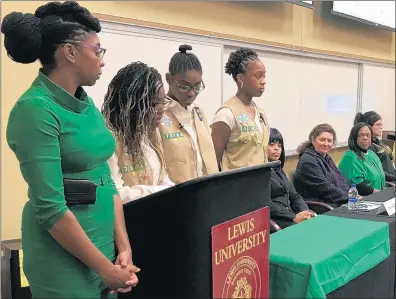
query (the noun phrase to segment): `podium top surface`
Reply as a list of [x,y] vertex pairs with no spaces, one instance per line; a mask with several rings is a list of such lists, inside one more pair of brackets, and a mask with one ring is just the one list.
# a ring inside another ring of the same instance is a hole
[[147,201],[147,199],[156,198],[160,197],[161,198],[170,195],[178,190],[190,187],[192,185],[205,183],[211,180],[216,179],[227,178],[231,176],[242,175],[245,173],[258,172],[264,169],[270,169],[279,165],[280,165],[280,161],[273,161],[275,162],[270,162],[259,165],[246,167],[225,171],[220,172],[213,174],[208,175],[187,181],[154,193],[138,199],[124,204],[124,209],[137,204],[142,201]]

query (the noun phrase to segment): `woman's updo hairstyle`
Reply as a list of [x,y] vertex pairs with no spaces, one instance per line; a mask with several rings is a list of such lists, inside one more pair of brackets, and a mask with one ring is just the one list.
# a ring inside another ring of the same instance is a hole
[[16,62],[27,64],[32,63],[39,59],[43,66],[51,67],[55,67],[55,60],[54,53],[59,46],[71,40],[83,40],[89,32],[100,32],[101,28],[99,20],[95,17],[85,8],[81,6],[75,1],[66,1],[62,3],[58,2],[50,2],[38,8],[34,14],[29,13],[13,12],[7,15],[3,20],[1,28],[1,32],[5,35],[4,43],[8,56]]
[[252,61],[259,59],[258,54],[253,50],[249,48],[240,48],[235,51],[231,53],[225,66],[225,73],[231,75],[235,81],[237,80],[237,76],[240,74],[246,74],[249,63]]
[[172,76],[180,73],[184,73],[188,71],[195,71],[202,72],[202,67],[198,57],[193,53],[189,51],[193,50],[191,45],[184,44],[179,46],[179,52],[175,53],[172,57],[169,64],[169,72]]

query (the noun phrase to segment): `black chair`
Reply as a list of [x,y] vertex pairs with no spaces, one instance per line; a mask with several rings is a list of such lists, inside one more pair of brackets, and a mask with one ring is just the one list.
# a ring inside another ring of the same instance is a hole
[[387,187],[395,187],[396,186],[394,182],[386,182]]
[[270,234],[277,232],[281,230],[280,226],[274,221],[270,219]]
[[[311,210],[317,214],[322,214],[330,211],[334,209],[332,206],[326,203],[315,201],[310,200],[306,200],[304,199],[310,210]],[[289,176],[294,187],[295,171],[291,171],[293,172],[290,172]]]
[[323,214],[330,211],[334,209],[332,206],[326,203],[314,201],[310,201],[306,200],[305,201],[309,208],[311,210],[317,214]]

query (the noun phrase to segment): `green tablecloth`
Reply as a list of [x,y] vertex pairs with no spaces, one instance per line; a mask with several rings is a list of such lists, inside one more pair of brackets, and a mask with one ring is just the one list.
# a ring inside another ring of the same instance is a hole
[[270,240],[270,298],[325,298],[327,294],[340,287],[378,264],[390,256],[389,231],[387,223],[320,215],[314,218],[288,228],[271,235]]

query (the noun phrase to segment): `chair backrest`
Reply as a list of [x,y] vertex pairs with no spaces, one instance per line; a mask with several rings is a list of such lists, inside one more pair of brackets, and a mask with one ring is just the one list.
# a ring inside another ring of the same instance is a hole
[[271,218],[270,220],[270,232],[271,234],[277,232],[281,230],[280,226],[274,221]]

